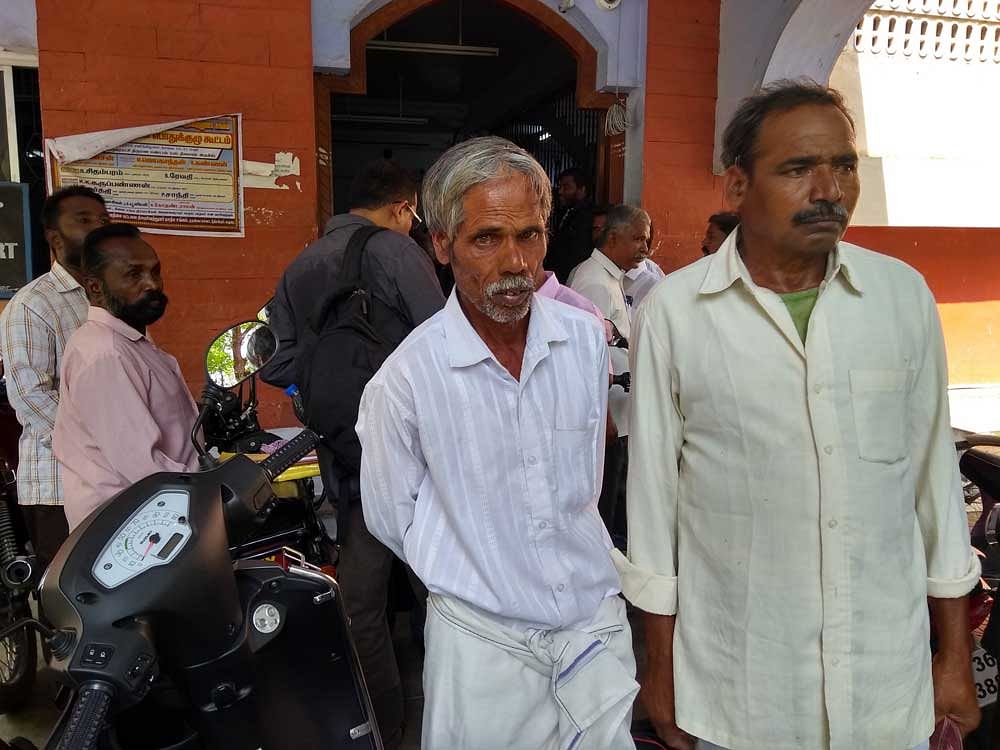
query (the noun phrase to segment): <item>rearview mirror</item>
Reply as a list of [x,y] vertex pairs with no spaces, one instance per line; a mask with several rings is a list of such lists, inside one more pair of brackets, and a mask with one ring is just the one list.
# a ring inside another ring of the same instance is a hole
[[266,323],[270,323],[270,309],[274,300],[271,297],[257,313],[256,319],[261,322]]
[[277,350],[277,341],[269,326],[259,321],[247,321],[236,325],[218,335],[209,347],[206,356],[206,373],[209,381],[218,387],[230,388],[251,377],[273,358]]

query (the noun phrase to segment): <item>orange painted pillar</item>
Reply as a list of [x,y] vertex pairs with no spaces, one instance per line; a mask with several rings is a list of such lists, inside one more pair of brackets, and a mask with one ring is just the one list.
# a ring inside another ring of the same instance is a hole
[[[163,262],[166,291],[171,300],[166,316],[152,331],[159,344],[177,357],[192,390],[199,391],[204,382],[203,353],[215,333],[236,321],[251,318],[272,293],[277,279],[290,260],[316,235],[315,137],[311,43],[311,6],[309,0],[233,0],[149,2],[106,0],[85,3],[37,0],[40,87],[43,128],[46,137],[238,112],[244,114],[243,149],[245,159],[273,163],[276,152],[292,152],[301,162],[300,186],[285,190],[245,189],[245,238],[212,238],[147,235]],[[273,396],[261,411],[264,422],[289,421],[291,413]]]

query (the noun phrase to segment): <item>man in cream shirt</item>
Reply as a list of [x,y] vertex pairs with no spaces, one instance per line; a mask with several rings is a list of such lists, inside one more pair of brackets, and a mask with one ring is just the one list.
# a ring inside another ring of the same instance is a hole
[[[980,719],[971,677],[966,594],[979,578],[979,564],[971,552],[949,421],[944,348],[934,299],[919,273],[898,261],[840,241],[860,193],[854,125],[838,93],[816,84],[781,81],[743,103],[725,133],[726,195],[743,222],[716,253],[665,278],[641,307],[632,330],[633,402],[628,493],[629,563],[621,559],[624,592],[645,614],[649,659],[641,696],[668,746],[756,750],[905,750],[925,747],[937,720],[947,716],[969,733]],[[938,649],[932,658],[929,647],[928,608],[936,629]]]
[[[628,341],[631,334],[631,303],[624,290],[626,273],[637,268],[645,259],[649,251],[650,221],[648,214],[641,209],[626,204],[610,208],[593,254],[575,269],[570,279],[571,288],[594,303],[608,321],[614,325],[621,337]],[[601,515],[612,535],[616,534],[615,519],[618,501],[627,458],[627,437],[629,433],[629,394],[620,386],[612,386],[608,396],[610,414],[617,428],[617,438],[609,443],[605,458],[604,479],[599,505]],[[612,370],[616,376],[628,370],[628,353],[626,348],[612,346],[610,353]]]

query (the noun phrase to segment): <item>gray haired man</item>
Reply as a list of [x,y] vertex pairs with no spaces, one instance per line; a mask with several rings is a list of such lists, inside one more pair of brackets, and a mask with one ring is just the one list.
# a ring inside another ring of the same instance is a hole
[[[605,225],[597,241],[598,248],[575,269],[570,279],[572,289],[592,301],[626,341],[631,338],[632,299],[625,292],[626,273],[638,267],[648,256],[651,226],[649,215],[642,209],[627,205],[616,205],[608,211]],[[624,529],[615,529],[615,518],[627,457],[627,437],[629,433],[630,395],[617,385],[609,391],[610,411],[618,430],[618,437],[609,444],[606,457],[604,482],[599,505],[601,515],[611,532],[624,533]],[[628,349],[615,346],[610,353],[613,372],[617,375],[629,371]]]
[[606,419],[608,358],[604,332],[591,314],[534,294],[534,281],[545,254],[552,190],[545,173],[531,155],[504,139],[489,137],[470,140],[448,150],[424,177],[424,207],[438,260],[451,265],[457,285],[444,309],[415,330],[395,351],[365,389],[357,428],[363,447],[361,486],[365,521],[373,534],[406,561],[428,587],[422,747],[426,750],[531,748],[535,750],[599,750],[635,748],[627,730],[636,688],[631,637],[607,533],[597,512]]

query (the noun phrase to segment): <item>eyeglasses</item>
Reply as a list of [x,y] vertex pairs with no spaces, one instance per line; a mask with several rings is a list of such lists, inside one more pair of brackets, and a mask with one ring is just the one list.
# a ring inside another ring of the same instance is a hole
[[416,222],[415,226],[418,226],[424,222],[411,205],[410,205],[408,201],[398,201],[405,205],[412,215],[415,222]]

